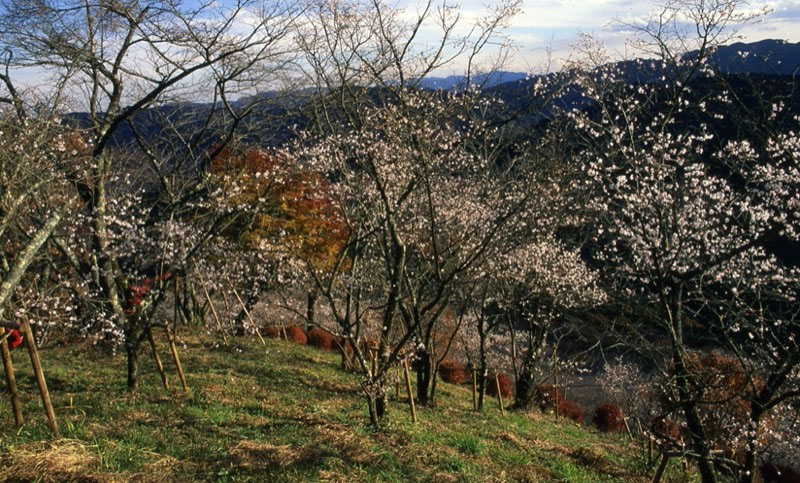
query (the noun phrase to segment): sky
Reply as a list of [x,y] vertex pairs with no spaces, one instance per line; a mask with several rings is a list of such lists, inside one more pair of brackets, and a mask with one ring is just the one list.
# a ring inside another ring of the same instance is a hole
[[[665,1],[690,3],[734,1],[741,4],[739,12],[769,12],[746,24],[735,26],[741,41],[750,42],[766,39],[780,39],[792,42],[800,42],[800,0],[676,0],[522,0],[521,11],[511,19],[504,33],[513,45],[512,54],[502,70],[535,73],[558,69],[571,56],[581,34],[588,34],[605,45],[612,58],[641,57],[640,53],[632,51],[629,45],[634,33],[625,23],[646,23]],[[461,22],[456,34],[466,34],[478,18],[485,15],[487,4],[496,6],[499,2],[512,0],[433,0],[434,5],[458,3]],[[35,68],[15,72],[16,84],[46,91],[49,81]],[[414,19],[414,12],[428,0],[384,0],[389,5],[404,8],[409,20]],[[464,65],[457,61],[433,73],[438,76],[463,73]],[[429,39],[433,44],[442,31],[431,30]]]
[[[524,0],[522,12],[514,18],[506,32],[515,45],[515,52],[507,70],[534,72],[543,70],[548,49],[555,59],[562,60],[569,55],[580,34],[589,34],[601,41],[612,54],[622,56],[630,53],[628,44],[634,33],[621,22],[643,22],[652,16],[665,1],[611,0]],[[746,3],[742,2],[741,12],[768,12],[748,24],[735,26],[742,41],[749,42],[766,39],[781,39],[792,42],[800,42],[800,0],[752,0]],[[466,15],[476,17],[484,7],[482,0],[462,0],[461,6]]]

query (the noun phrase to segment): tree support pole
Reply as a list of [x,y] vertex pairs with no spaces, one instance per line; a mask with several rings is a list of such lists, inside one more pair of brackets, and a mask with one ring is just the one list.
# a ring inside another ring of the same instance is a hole
[[[22,426],[24,422],[24,420],[17,390],[12,360],[11,360],[9,347],[7,341],[7,337],[4,337],[0,345],[0,350],[6,375],[6,378],[11,398],[15,421],[18,428]],[[6,329],[0,326],[0,336],[5,335]]]
[[168,327],[166,327],[166,333],[174,361],[177,368],[178,374],[184,391],[188,393],[188,388],[182,367],[179,357],[174,339]]
[[201,286],[203,290],[205,297],[208,302],[215,320],[217,324],[219,330],[222,335],[225,345],[228,346],[229,344],[217,312],[208,292],[204,282],[202,278],[200,278]]
[[234,294],[237,299],[242,307],[244,312],[252,326],[262,345],[266,345],[266,343],[259,331],[257,326],[251,316],[249,311],[239,295],[235,288],[231,287]]
[[502,397],[499,380],[499,376],[496,372],[495,377],[495,379],[497,394],[498,401],[501,413],[502,414],[504,415],[504,407]]
[[148,338],[156,365],[162,380],[163,385],[166,390],[170,390],[169,389],[168,379],[161,360],[157,350],[156,342],[153,336],[150,328],[147,328],[147,334]]
[[406,358],[404,361],[404,369],[406,385],[410,408],[412,416],[412,420],[414,424],[417,424],[417,417],[412,389],[411,381],[410,378],[408,361]]
[[664,453],[660,464],[653,478],[652,483],[659,483],[663,474],[665,470],[670,457],[667,453]]
[[47,416],[50,428],[54,435],[58,438],[59,434],[54,411],[50,398],[45,379],[41,366],[36,345],[30,326],[29,322],[25,321],[21,326],[22,332],[27,346],[41,396],[43,405]]

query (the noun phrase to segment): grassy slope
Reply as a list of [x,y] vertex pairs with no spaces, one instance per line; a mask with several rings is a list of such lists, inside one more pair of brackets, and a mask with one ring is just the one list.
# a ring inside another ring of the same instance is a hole
[[[469,389],[441,383],[437,408],[419,408],[419,425],[411,425],[406,403],[392,401],[385,430],[375,434],[368,425],[366,406],[358,391],[358,376],[340,371],[338,355],[270,339],[265,348],[255,339],[235,339],[230,348],[213,348],[210,337],[186,336],[181,354],[191,390],[190,395],[162,388],[147,346],[142,356],[141,391],[132,397],[125,392],[122,355],[111,357],[91,348],[71,347],[42,351],[42,360],[64,440],[51,441],[25,351],[14,350],[18,384],[25,402],[26,426],[16,432],[7,395],[0,401],[0,480],[27,479],[98,481],[274,481],[278,480],[397,481],[486,481],[647,481],[653,471],[621,436],[605,436],[569,423],[555,424],[550,416],[506,412],[502,417],[494,399],[482,414],[472,413]],[[179,384],[165,344],[161,340],[161,354],[174,385]],[[672,478],[683,477],[676,464],[669,470]]]

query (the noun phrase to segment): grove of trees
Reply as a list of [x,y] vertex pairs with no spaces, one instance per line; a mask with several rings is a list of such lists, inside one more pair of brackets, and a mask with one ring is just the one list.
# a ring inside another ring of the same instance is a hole
[[[0,8],[0,255],[0,319],[32,321],[40,345],[93,338],[101,347],[125,349],[127,388],[138,389],[138,355],[151,327],[167,319],[240,336],[257,329],[248,322],[256,305],[270,304],[330,333],[358,367],[371,425],[384,425],[393,366],[411,359],[417,372],[417,402],[435,404],[437,367],[447,358],[468,358],[478,372],[481,408],[490,372],[512,373],[518,411],[535,407],[557,361],[584,361],[594,372],[608,359],[607,379],[632,389],[646,386],[646,396],[627,398],[623,407],[648,425],[655,421],[676,421],[681,435],[666,442],[696,465],[703,482],[716,482],[721,471],[753,482],[759,465],[776,453],[800,455],[800,322],[797,309],[800,284],[800,99],[792,77],[730,74],[716,70],[711,58],[750,17],[739,0],[670,0],[649,21],[631,24],[639,59],[612,59],[601,44],[586,36],[563,70],[524,81],[512,101],[479,82],[503,67],[511,52],[503,30],[521,9],[520,1],[504,0],[468,26],[456,8],[430,0],[415,11],[404,11],[378,1],[334,0],[312,3],[251,0],[199,3],[152,0],[6,0]],[[464,69],[463,85],[449,91],[425,89],[423,80],[445,68]],[[47,80],[40,89],[20,88],[15,77],[27,69]],[[210,315],[212,299],[224,301],[234,332]]]

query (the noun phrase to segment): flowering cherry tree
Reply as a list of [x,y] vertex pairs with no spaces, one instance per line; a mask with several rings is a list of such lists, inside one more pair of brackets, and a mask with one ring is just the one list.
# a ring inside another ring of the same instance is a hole
[[[486,260],[495,239],[506,236],[529,198],[524,183],[498,168],[491,147],[497,133],[479,118],[470,120],[469,114],[483,101],[468,95],[445,95],[410,91],[403,93],[404,102],[366,110],[363,114],[365,126],[350,133],[302,142],[294,156],[319,172],[331,173],[331,196],[348,228],[349,240],[340,255],[339,271],[313,271],[322,295],[332,306],[359,295],[382,307],[380,316],[379,367],[362,384],[368,397],[374,422],[383,414],[379,402],[385,395],[386,373],[411,340],[428,361],[427,349],[436,325],[461,278]],[[359,329],[346,315],[353,313],[350,309],[335,310],[344,335],[351,339]],[[354,282],[344,299],[334,290]],[[356,281],[350,271],[362,274]]]
[[[789,358],[786,365],[776,363],[775,356],[791,346],[755,338],[755,328],[763,323],[756,317],[735,317],[736,310],[718,310],[739,293],[752,302],[760,297],[754,295],[792,279],[794,273],[769,248],[776,237],[793,237],[792,197],[796,195],[796,178],[790,178],[797,155],[791,140],[794,132],[774,134],[769,141],[725,138],[711,127],[713,122],[740,111],[724,80],[709,68],[706,57],[725,35],[725,27],[737,19],[736,2],[718,2],[714,8],[702,2],[689,2],[687,12],[677,8],[667,24],[657,22],[641,28],[659,49],[663,76],[650,82],[633,83],[613,65],[585,72],[577,80],[593,107],[571,115],[582,141],[577,157],[585,164],[585,187],[592,195],[589,207],[603,223],[594,223],[594,255],[618,298],[654,308],[658,315],[651,323],[642,323],[628,339],[637,351],[648,356],[660,369],[671,404],[683,414],[689,441],[687,456],[696,459],[703,481],[716,481],[713,444],[711,407],[724,412],[724,405],[702,381],[689,348],[698,331],[714,338],[714,344],[739,353],[742,373],[751,374],[752,404],[750,427],[739,427],[739,435],[749,439],[749,449],[755,448],[759,423],[769,407],[765,402],[778,394],[794,395],[791,381],[797,365]],[[697,26],[691,39],[684,29],[672,30],[685,15]],[[693,89],[720,79],[714,94],[702,98]],[[755,352],[771,352],[772,362],[755,369]],[[755,453],[746,456],[744,479],[754,477]],[[733,329],[752,333],[747,347],[730,335]],[[776,386],[757,397],[766,386],[755,381],[775,377]],[[722,328],[708,312],[715,306]],[[691,53],[681,49],[686,45],[695,45],[700,49]],[[789,307],[791,296],[772,307]],[[695,326],[688,327],[690,313]],[[778,291],[788,296],[792,289]],[[639,63],[645,72],[648,63]]]

